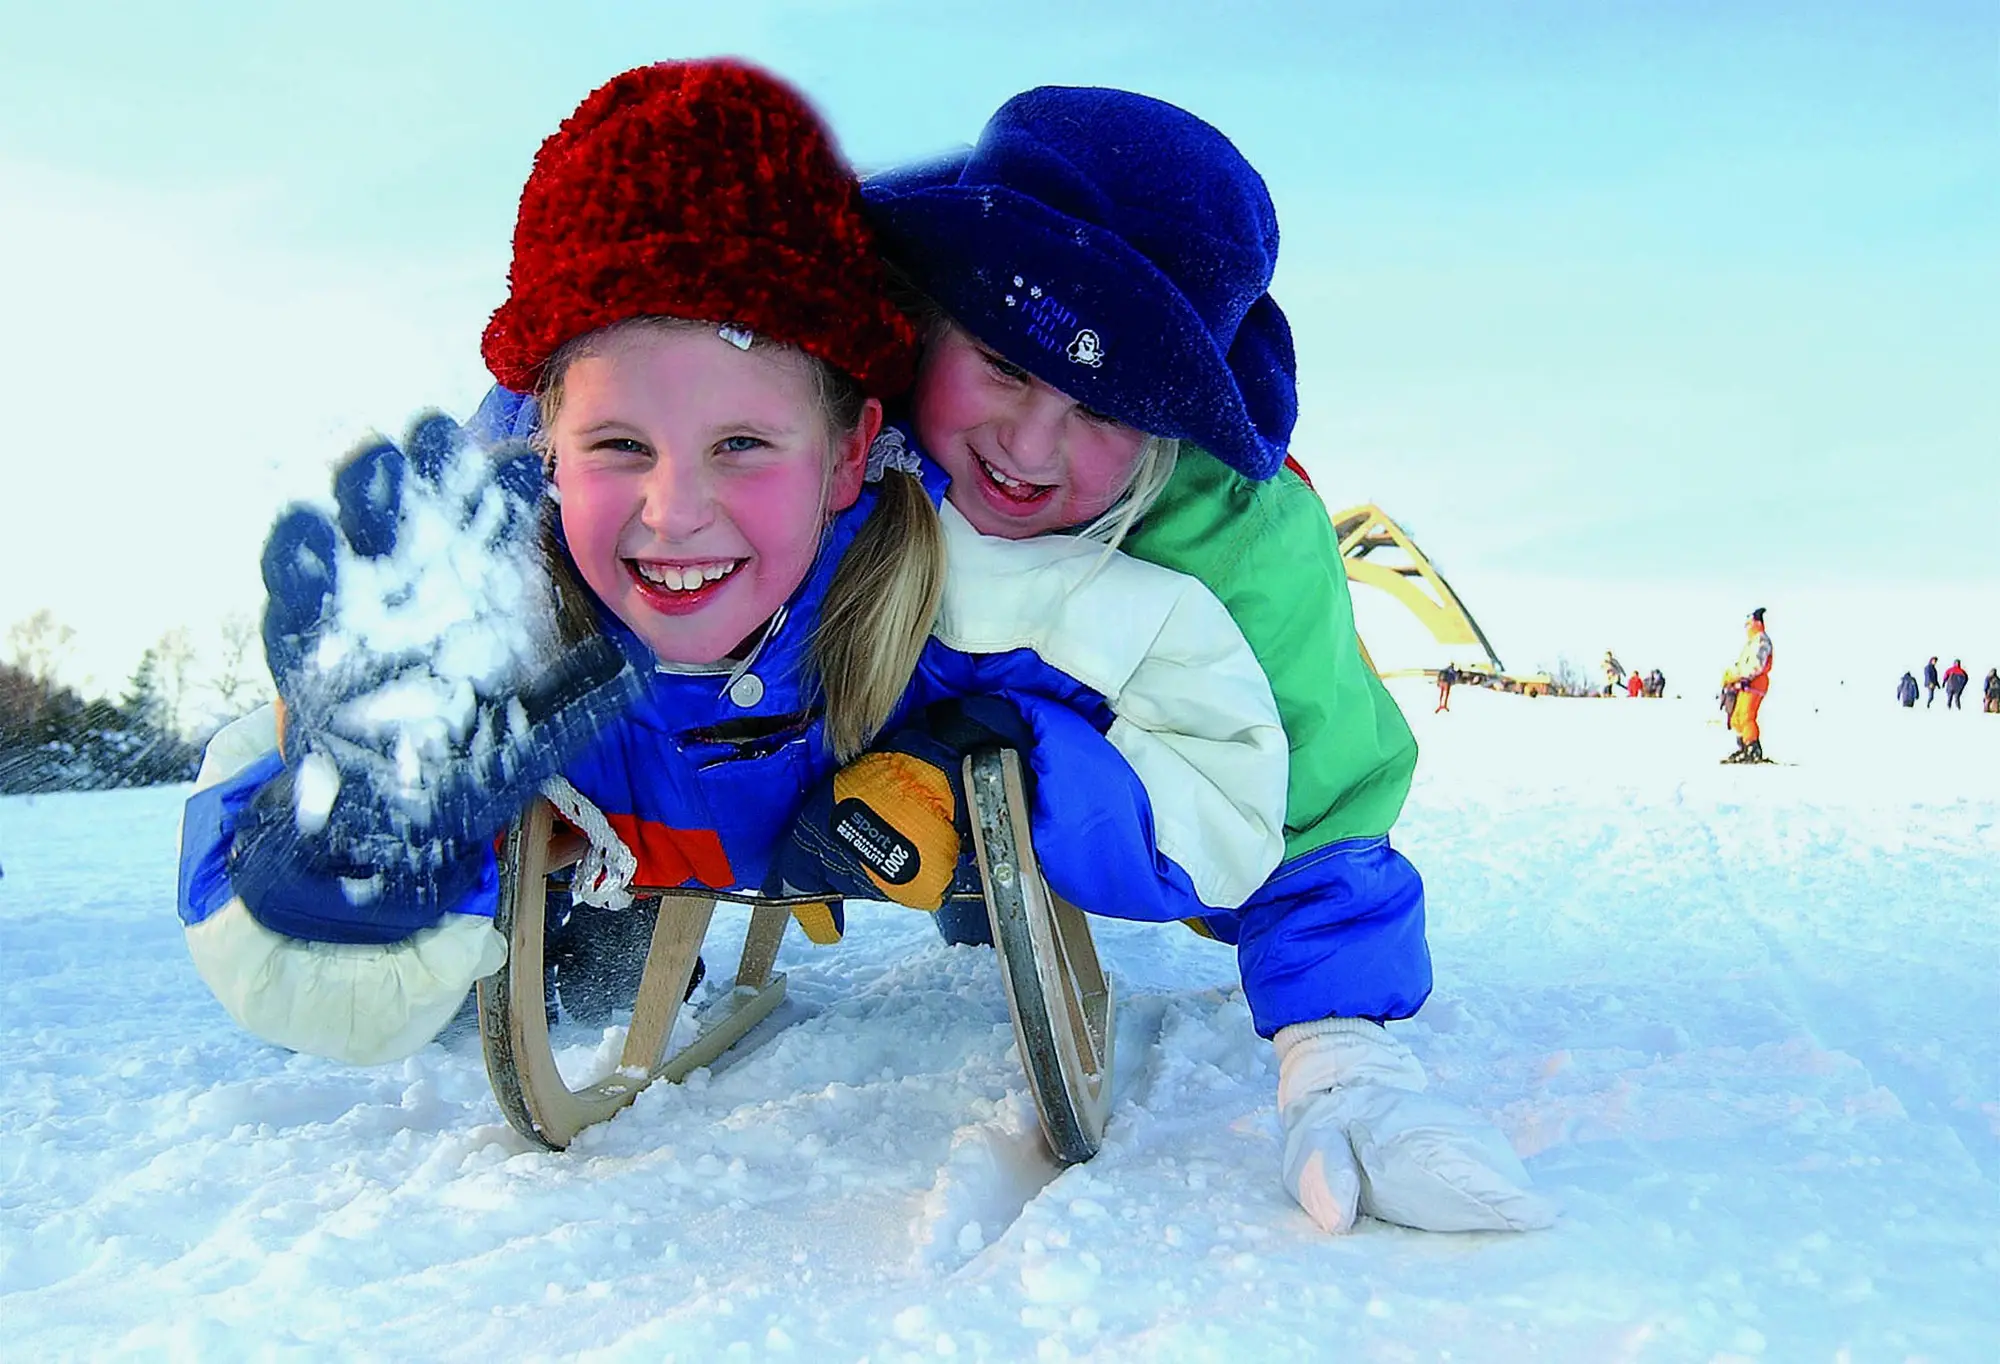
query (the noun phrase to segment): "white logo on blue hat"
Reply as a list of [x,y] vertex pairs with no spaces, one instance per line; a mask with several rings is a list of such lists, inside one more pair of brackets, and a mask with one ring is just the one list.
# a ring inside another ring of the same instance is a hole
[[1074,363],[1100,369],[1106,354],[1102,338],[1094,329],[1079,326],[1081,320],[1075,311],[1064,304],[1039,283],[1030,284],[1021,274],[1011,276],[1012,289],[1003,288],[1002,300],[1006,308],[1016,310],[1028,339],[1052,353],[1061,353]]

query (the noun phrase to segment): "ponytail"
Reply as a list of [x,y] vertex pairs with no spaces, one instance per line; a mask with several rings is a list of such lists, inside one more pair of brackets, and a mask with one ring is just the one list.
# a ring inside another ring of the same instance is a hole
[[889,469],[879,485],[878,502],[842,558],[830,584],[811,645],[812,663],[826,697],[826,735],[837,760],[844,764],[863,750],[889,721],[910,682],[941,605],[946,569],[946,551],[937,511],[919,478]]

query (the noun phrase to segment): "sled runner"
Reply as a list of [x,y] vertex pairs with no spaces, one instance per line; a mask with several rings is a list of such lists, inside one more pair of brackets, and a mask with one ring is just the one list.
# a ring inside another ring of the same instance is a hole
[[[563,1149],[585,1127],[610,1118],[656,1080],[678,1081],[719,1058],[774,1009],[785,993],[785,976],[772,970],[792,909],[824,901],[633,885],[634,893],[661,897],[618,1067],[604,1078],[573,1088],[558,1072],[550,1040],[551,1001],[544,957],[551,876],[575,864],[588,844],[581,836],[556,826],[554,807],[539,799],[509,830],[502,854],[495,926],[509,941],[508,963],[477,985],[480,1030],[489,1076],[502,1111],[515,1130],[551,1149]],[[1049,892],[1033,855],[1019,757],[1010,750],[988,749],[967,756],[964,768],[979,876],[1021,1055],[1047,1143],[1064,1164],[1088,1160],[1099,1148],[1110,1107],[1113,996],[1084,915]],[[668,1047],[718,901],[748,904],[752,909],[733,987],[702,1011],[696,1039],[671,1054]]]
[[1018,1045],[1045,1138],[1058,1159],[1067,1164],[1089,1160],[1099,1149],[1109,1112],[1114,1000],[1083,912],[1054,895],[1042,877],[1030,842],[1020,761],[1014,750],[985,748],[967,756],[964,777],[982,886]]

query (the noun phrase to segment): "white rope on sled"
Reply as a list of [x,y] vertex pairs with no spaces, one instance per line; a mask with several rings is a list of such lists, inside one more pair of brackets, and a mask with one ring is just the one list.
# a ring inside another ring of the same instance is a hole
[[611,827],[602,812],[561,775],[553,775],[543,783],[542,792],[565,818],[585,835],[590,845],[572,873],[571,892],[574,901],[610,909],[629,908],[633,899],[629,889],[637,872],[637,858]]

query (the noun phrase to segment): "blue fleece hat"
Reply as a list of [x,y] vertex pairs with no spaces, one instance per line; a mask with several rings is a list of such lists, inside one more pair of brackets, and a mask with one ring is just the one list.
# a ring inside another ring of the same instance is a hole
[[1041,87],[1011,98],[989,121],[975,147],[938,161],[893,170],[863,181],[863,196],[884,253],[962,326],[1008,360],[1093,409],[1148,433],[1191,440],[1251,479],[1268,479],[1282,465],[1297,412],[1296,365],[1289,324],[1268,291],[1279,245],[1275,212],[1263,179],[1220,131],[1176,106],[1140,94],[1101,88]]

